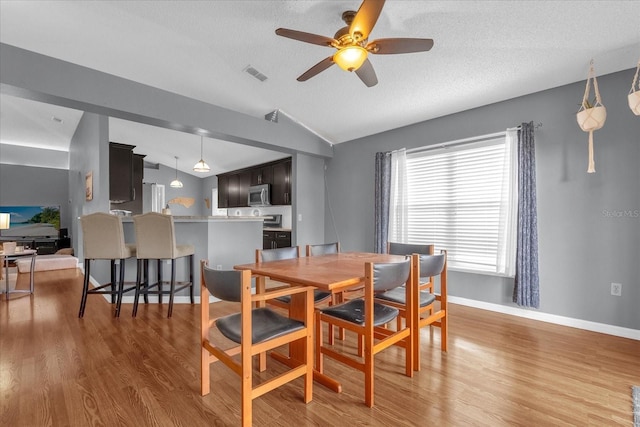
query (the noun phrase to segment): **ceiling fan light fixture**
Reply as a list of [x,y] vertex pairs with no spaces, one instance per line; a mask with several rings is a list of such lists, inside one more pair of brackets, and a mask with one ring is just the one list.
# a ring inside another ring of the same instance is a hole
[[203,160],[203,138],[201,135],[201,159],[194,165],[193,170],[196,172],[209,172],[210,168],[207,163]]
[[175,188],[181,188],[183,187],[183,183],[178,179],[178,168],[177,170],[178,164],[178,158],[179,157],[175,156],[176,162],[175,174],[175,178],[174,180],[170,182],[170,187]]
[[367,50],[360,46],[356,45],[344,47],[337,51],[333,57],[333,61],[341,68],[346,71],[354,71],[360,68],[367,58],[368,53]]

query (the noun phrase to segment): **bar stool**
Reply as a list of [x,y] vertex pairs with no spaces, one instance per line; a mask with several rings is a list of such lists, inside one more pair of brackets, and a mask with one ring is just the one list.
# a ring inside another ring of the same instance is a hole
[[[79,318],[83,318],[88,294],[110,294],[112,304],[116,302],[115,317],[119,317],[123,293],[135,289],[135,285],[124,290],[125,260],[136,255],[136,246],[132,244],[125,244],[121,217],[106,213],[98,212],[80,217],[80,223],[82,228],[83,240],[84,274],[84,283],[79,314]],[[111,282],[89,290],[89,284],[91,260],[111,260]],[[120,266],[119,279],[116,281],[116,260]],[[105,290],[108,286],[111,290]]]
[[[195,249],[193,245],[176,245],[175,228],[172,216],[153,212],[142,214],[133,217],[136,238],[137,254],[137,282],[132,317],[136,317],[140,293],[144,295],[146,304],[148,300],[148,295],[158,295],[159,300],[162,304],[162,295],[170,295],[169,301],[168,317],[172,317],[174,294],[189,287],[191,304],[194,304],[194,288],[193,284],[194,258]],[[189,257],[189,281],[176,282],[176,258]],[[171,271],[170,290],[163,291],[162,260],[171,260]],[[157,260],[157,282],[150,284],[149,271],[149,260]]]

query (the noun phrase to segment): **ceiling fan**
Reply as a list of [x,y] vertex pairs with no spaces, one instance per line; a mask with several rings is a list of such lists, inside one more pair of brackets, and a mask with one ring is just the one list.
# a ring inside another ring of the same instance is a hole
[[433,45],[433,39],[405,38],[393,38],[379,39],[368,42],[369,34],[373,28],[382,10],[385,0],[364,0],[357,12],[353,11],[345,11],[341,16],[347,25],[336,32],[333,38],[295,30],[279,28],[275,31],[277,35],[313,44],[336,48],[337,52],[316,64],[297,78],[298,81],[306,81],[335,64],[347,71],[354,71],[367,87],[372,87],[378,83],[376,74],[368,58],[368,54],[396,54],[429,51]]

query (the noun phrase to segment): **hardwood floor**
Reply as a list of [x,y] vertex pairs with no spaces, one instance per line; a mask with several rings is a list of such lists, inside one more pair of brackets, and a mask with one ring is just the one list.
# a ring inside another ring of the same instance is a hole
[[[469,425],[492,426],[632,426],[631,385],[640,385],[640,342],[450,304],[449,353],[439,351],[439,330],[423,329],[422,368],[412,379],[404,376],[400,348],[389,349],[376,356],[375,408],[364,406],[363,375],[326,358],[326,373],[344,379],[343,393],[337,394],[316,384],[312,403],[305,405],[302,400],[303,385],[301,378],[254,400],[254,424],[261,426],[320,425],[386,426]],[[166,319],[166,309],[155,304],[141,305],[136,319],[130,317],[132,305],[123,304],[121,318],[112,318],[112,308],[101,296],[89,296],[84,319],[77,319],[82,284],[82,274],[73,270],[36,273],[35,296],[0,302],[0,426],[230,426],[239,425],[240,379],[220,363],[212,365],[212,393],[202,398],[199,393],[198,305],[176,304],[172,319]],[[343,345],[355,351],[355,340],[349,335]],[[269,375],[278,370],[278,363],[269,358]],[[220,302],[221,307],[221,311],[231,311]]]

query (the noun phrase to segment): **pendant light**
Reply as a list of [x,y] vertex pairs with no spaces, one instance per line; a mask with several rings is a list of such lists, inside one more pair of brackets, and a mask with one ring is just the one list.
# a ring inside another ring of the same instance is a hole
[[178,168],[177,170],[178,164],[178,158],[179,157],[175,156],[176,161],[175,174],[175,179],[170,183],[170,187],[177,188],[181,188],[183,187],[183,183],[179,180],[178,179]]
[[197,162],[193,168],[194,172],[209,172],[210,168],[207,163],[203,160],[203,138],[201,135],[201,159]]

